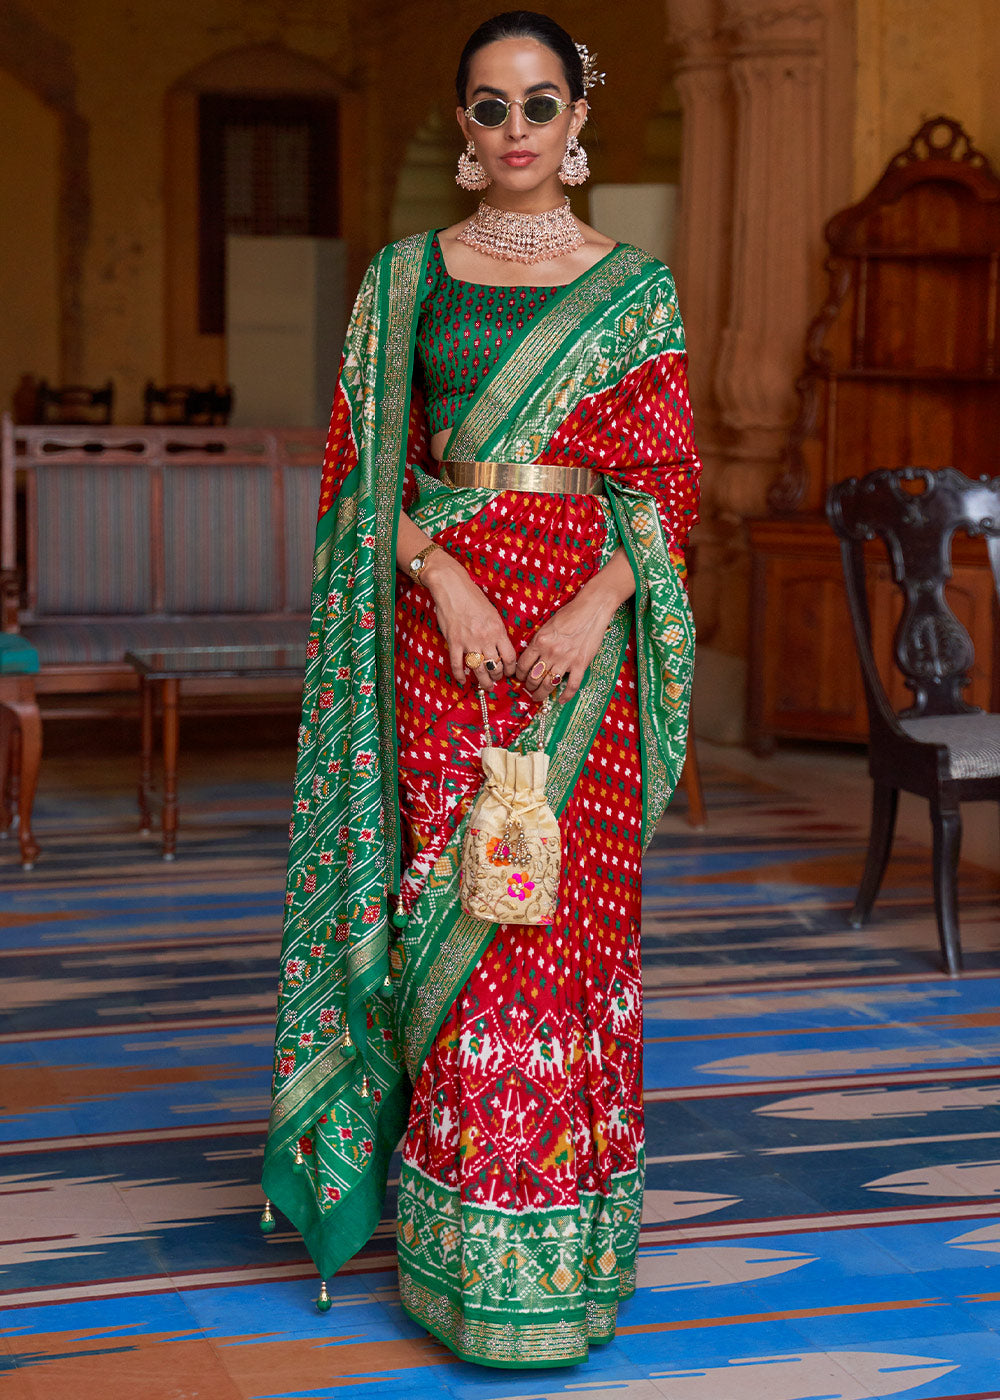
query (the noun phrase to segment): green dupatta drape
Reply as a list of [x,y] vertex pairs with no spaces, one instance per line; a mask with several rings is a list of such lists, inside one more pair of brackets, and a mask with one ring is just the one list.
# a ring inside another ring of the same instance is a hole
[[[389,1158],[405,1127],[411,1077],[415,1078],[448,1009],[494,933],[494,928],[461,912],[456,886],[464,822],[436,864],[410,919],[391,920],[392,895],[400,888],[393,647],[396,530],[407,453],[415,333],[431,234],[383,249],[365,276],[349,326],[323,478],[314,571],[313,607],[294,798],[275,1048],[274,1091],[263,1176],[265,1192],[299,1229],[322,1277],[330,1275],[367,1241],[381,1217]],[[684,349],[670,276],[658,262],[624,244],[606,256],[534,324],[479,390],[452,434],[447,455],[453,460],[538,461],[553,433],[585,396],[609,390],[644,360]],[[558,814],[568,797],[614,688],[631,627],[636,627],[643,768],[643,844],[648,843],[683,765],[693,649],[691,613],[651,495],[605,477],[611,511],[605,557],[623,544],[636,576],[636,598],[619,610],[576,698],[558,709],[548,740],[550,801]],[[487,490],[451,492],[421,474],[421,500],[411,513],[430,533],[476,512],[497,493]]]

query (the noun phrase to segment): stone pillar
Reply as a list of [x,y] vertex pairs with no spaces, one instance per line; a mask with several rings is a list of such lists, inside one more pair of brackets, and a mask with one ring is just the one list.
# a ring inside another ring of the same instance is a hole
[[694,724],[697,733],[725,741],[740,738],[744,666],[740,655],[719,649],[727,631],[731,600],[729,580],[740,565],[740,539],[735,539],[733,525],[720,510],[719,487],[725,480],[729,431],[723,421],[716,389],[716,370],[728,317],[732,265],[735,107],[720,0],[668,0],[668,41],[674,61],[673,79],[683,110],[680,211],[674,267],[689,349],[689,372],[698,446],[703,463],[701,521],[695,534],[691,592],[699,638]]
[[733,111],[724,47],[719,43],[718,0],[675,0],[668,8],[668,38],[675,60],[673,79],[683,110],[681,189],[674,268],[689,352],[689,377],[698,444],[703,463],[701,523],[697,533],[697,562],[691,586],[703,656],[718,629],[720,597],[718,581],[725,568],[726,543],[718,537],[715,495],[726,462],[722,454],[722,427],[713,379],[728,307],[731,254]]
[[851,48],[843,44],[843,0],[666,0],[668,40],[674,61],[674,79],[683,107],[683,161],[676,273],[688,334],[697,435],[705,466],[702,521],[696,533],[698,552],[692,591],[699,632],[701,678],[695,710],[698,732],[729,741],[742,735],[744,661],[748,646],[748,556],[744,520],[767,512],[767,489],[778,472],[796,401],[794,386],[801,367],[805,332],[815,308],[824,219],[845,201],[829,171],[832,132],[842,114],[831,105],[832,90],[850,92]]
[[690,376],[692,397],[703,450],[717,435],[718,407],[712,382],[728,304],[731,249],[733,111],[725,52],[720,44],[716,19],[718,0],[674,0],[668,7],[668,38],[675,57],[673,79],[683,110],[681,192],[674,268],[691,357]]
[[717,490],[719,510],[737,518],[766,513],[766,491],[781,457],[796,404],[794,382],[801,367],[804,331],[814,310],[810,297],[812,274],[823,218],[820,169],[822,150],[823,15],[820,4],[800,3],[766,9],[750,0],[722,0],[735,105],[736,144],[733,197],[734,215],[729,312],[714,379],[722,420],[730,435],[727,463]]

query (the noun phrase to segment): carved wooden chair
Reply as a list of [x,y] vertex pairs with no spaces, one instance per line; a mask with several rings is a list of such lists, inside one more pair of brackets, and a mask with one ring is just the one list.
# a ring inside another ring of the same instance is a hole
[[204,388],[188,384],[171,384],[160,386],[148,380],[144,392],[144,424],[150,425],[199,426],[226,426],[233,410],[234,394],[231,384],[221,389],[214,383]]
[[114,386],[111,380],[98,387],[79,385],[53,386],[43,379],[36,385],[36,421],[41,424],[66,425],[109,425],[112,421],[114,394]]
[[[827,518],[840,539],[846,588],[869,714],[869,769],[873,782],[872,821],[865,867],[850,922],[860,928],[873,907],[890,853],[900,789],[928,799],[933,831],[933,889],[941,948],[946,970],[953,975],[962,968],[957,908],[957,871],[961,834],[960,802],[972,800],[1000,800],[1000,716],[969,705],[961,698],[974,660],[972,641],[946,600],[945,585],[951,574],[951,544],[955,531],[985,537],[995,586],[1000,596],[1000,478],[973,480],[953,468],[880,470],[832,485],[827,498]],[[879,537],[887,548],[894,581],[903,594],[903,613],[895,634],[894,659],[913,698],[911,706],[895,713],[875,663],[866,582],[865,543]]]

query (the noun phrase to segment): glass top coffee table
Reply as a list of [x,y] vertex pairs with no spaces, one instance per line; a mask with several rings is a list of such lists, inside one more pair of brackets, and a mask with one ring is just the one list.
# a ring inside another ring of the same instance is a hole
[[162,714],[162,756],[163,778],[162,824],[163,860],[175,859],[178,818],[177,777],[181,684],[196,681],[198,694],[223,694],[250,688],[254,680],[302,682],[306,661],[306,644],[294,646],[269,645],[141,649],[128,651],[124,658],[138,674],[141,711],[141,758],[138,797],[141,830],[147,834],[152,828],[149,797],[152,782],[154,722],[157,700]]

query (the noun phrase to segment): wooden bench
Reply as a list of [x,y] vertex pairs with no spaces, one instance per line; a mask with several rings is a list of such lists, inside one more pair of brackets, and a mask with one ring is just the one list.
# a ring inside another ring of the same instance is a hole
[[[21,723],[18,747],[24,776],[37,773],[42,729],[31,714],[35,699],[69,717],[106,713],[137,687],[136,671],[124,660],[126,651],[180,647],[301,644],[307,633],[316,514],[325,436],[318,428],[269,430],[165,427],[17,427],[5,415],[0,446],[0,583],[3,587],[3,633],[21,635],[38,653],[38,674],[18,674],[0,682],[14,703],[7,712]],[[690,822],[704,825],[704,807],[692,743],[685,772]],[[30,834],[30,802],[21,783],[22,833]],[[23,491],[15,530],[15,480]],[[282,687],[253,681],[257,693]],[[220,693],[206,681],[199,693]],[[184,693],[198,695],[198,684],[189,684]]]
[[38,652],[38,674],[18,682],[21,695],[28,685],[43,706],[78,715],[106,712],[137,686],[136,673],[124,659],[128,650],[171,647],[302,643],[308,625],[315,526],[325,435],[320,429],[251,429],[162,427],[15,426],[5,414],[0,439],[0,575],[3,603],[2,632],[21,635]]

